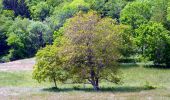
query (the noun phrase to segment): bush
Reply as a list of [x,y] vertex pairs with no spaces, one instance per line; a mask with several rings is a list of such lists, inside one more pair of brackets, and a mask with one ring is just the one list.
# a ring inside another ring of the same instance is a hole
[[78,85],[76,85],[72,87],[74,88],[72,89],[76,90],[80,90],[80,86]]
[[156,89],[158,87],[154,85],[147,81],[146,82],[144,86],[144,88],[148,90],[152,89]]

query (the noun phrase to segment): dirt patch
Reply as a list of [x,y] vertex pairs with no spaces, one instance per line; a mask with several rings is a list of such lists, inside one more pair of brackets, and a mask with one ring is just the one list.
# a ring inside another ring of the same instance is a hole
[[17,100],[21,98],[23,96],[27,96],[28,99],[29,97],[29,96],[35,93],[37,93],[41,90],[38,88],[31,88],[17,87],[0,87],[0,100]]
[[27,59],[19,60],[15,61],[6,63],[0,63],[0,71],[19,71],[28,70],[32,70],[34,65],[35,65],[35,58],[29,58],[31,59]]

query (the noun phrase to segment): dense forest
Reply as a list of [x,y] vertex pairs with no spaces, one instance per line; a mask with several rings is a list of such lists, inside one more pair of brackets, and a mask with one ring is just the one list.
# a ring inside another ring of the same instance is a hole
[[62,30],[65,23],[68,19],[74,17],[77,13],[82,12],[86,13],[93,10],[102,18],[106,18],[107,17],[116,20],[117,24],[122,25],[126,25],[126,29],[123,34],[124,42],[121,43],[122,47],[120,50],[123,56],[121,57],[120,61],[127,61],[131,60],[140,61],[152,61],[156,64],[160,65],[169,65],[170,55],[170,27],[169,29],[170,21],[170,0],[0,0],[0,61],[3,62],[31,57],[35,56],[36,52],[47,45],[51,45],[55,41],[57,37],[64,33],[60,31]]

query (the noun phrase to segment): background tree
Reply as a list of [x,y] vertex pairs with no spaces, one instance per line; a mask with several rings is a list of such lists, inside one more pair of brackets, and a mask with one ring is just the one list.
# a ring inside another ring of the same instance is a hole
[[25,1],[26,0],[3,0],[4,9],[9,10],[13,10],[15,14],[15,16],[18,16],[19,15],[23,17],[30,18],[30,12],[28,7]]
[[102,17],[109,16],[113,18],[115,18],[119,19],[120,15],[120,11],[123,9],[127,2],[126,0],[94,0],[94,2],[92,4],[92,9],[93,9],[100,13]]
[[147,24],[141,25],[137,30],[136,28],[136,33],[139,35],[135,38],[136,40],[136,42],[139,47],[141,51],[143,56],[148,58],[149,60],[154,61],[155,64],[164,64],[169,65],[169,61],[168,61],[170,57],[169,52],[170,47],[169,42],[170,36],[170,32],[163,27],[164,26],[159,23],[150,22]]
[[54,11],[51,17],[46,19],[48,20],[47,21],[54,31],[55,30],[59,30],[60,27],[62,27],[66,20],[72,17],[74,17],[72,16],[80,11],[84,11],[87,12],[90,8],[89,4],[87,3],[83,0],[73,0],[71,3],[70,1],[62,3],[54,8]]
[[45,2],[39,2],[37,5],[33,6],[31,6],[31,15],[34,20],[38,20],[43,21],[48,15],[49,17],[50,10],[50,6]]
[[170,2],[168,2],[167,11],[167,16],[166,16],[168,21],[170,21]]
[[16,18],[14,22],[9,28],[7,32],[7,37],[8,37],[6,41],[7,41],[8,45],[9,47],[10,45],[10,50],[8,56],[9,59],[14,60],[20,58],[25,58],[26,54],[28,57],[27,53],[28,53],[25,46],[26,46],[26,43],[28,43],[27,39],[28,35],[27,28],[30,23],[31,22],[27,19],[23,19],[23,20],[20,18]]
[[3,9],[3,5],[2,2],[4,1],[0,0],[0,13],[1,13]]
[[[150,21],[152,13],[151,13],[151,8],[152,8],[151,4],[149,3],[149,1],[146,1],[144,0],[143,2],[142,0],[134,1],[134,2],[129,3],[124,7],[124,9],[121,11],[121,13],[120,13],[120,21],[122,24],[130,25],[131,28],[131,30],[130,30],[130,35],[129,35],[131,39],[132,43],[131,43],[131,47],[129,48],[130,49],[125,51],[125,54],[129,54],[129,57],[133,57],[133,59],[134,59],[134,56],[138,56],[138,52],[139,52],[139,50],[141,49],[135,46],[135,37],[137,37],[138,36],[136,32],[135,29],[138,29],[140,26],[144,24],[147,24],[149,20]],[[134,60],[137,60],[141,58],[138,58]],[[125,35],[125,36],[128,36],[128,35]],[[129,53],[127,53],[128,51]],[[130,52],[129,51],[130,50]]]
[[170,1],[167,2],[167,7],[166,14],[167,12],[166,19],[166,23],[165,21],[166,24],[165,25],[168,30],[170,30],[169,25],[170,27]]
[[9,13],[4,13],[7,11],[2,10],[0,13],[0,62],[4,62],[8,60],[8,61],[10,60],[5,57],[8,53],[9,48],[10,48],[7,44],[7,40],[6,42],[7,36],[7,32],[9,28],[13,22],[13,20],[12,20],[14,16],[13,17],[13,13],[12,15],[10,10]]
[[150,1],[150,2],[152,6],[152,10],[151,8],[152,12],[151,21],[154,21],[159,23],[166,24],[167,20],[166,18],[167,14],[167,9],[169,1],[170,0],[154,0]]
[[137,1],[135,2],[134,2],[127,4],[123,10],[121,12],[121,16],[120,14],[121,18],[120,16],[121,23],[129,25],[133,26],[132,27],[132,29],[136,29],[137,28],[142,24],[146,23],[150,20],[151,14],[151,7],[149,3],[145,1]]
[[39,49],[47,44],[49,44],[52,37],[51,36],[51,32],[49,30],[48,26],[44,24],[41,22],[35,22],[31,21],[28,19],[16,18],[14,22],[9,28],[6,35],[7,37],[7,43],[10,48],[8,56],[9,59],[14,60],[27,57],[32,57],[37,51]]
[[3,10],[2,12],[2,16],[6,17],[7,18],[11,18],[11,20],[15,18],[15,16],[13,10]]
[[36,50],[37,50],[42,47],[45,47],[46,44],[51,44],[52,40],[52,34],[50,30],[49,26],[48,26],[44,23],[38,21],[34,22],[36,21],[32,22],[31,23],[28,27],[27,30],[29,33],[30,40],[33,45],[31,46]]
[[70,1],[68,0],[47,0],[48,5],[53,6],[51,7],[55,7],[66,1]]

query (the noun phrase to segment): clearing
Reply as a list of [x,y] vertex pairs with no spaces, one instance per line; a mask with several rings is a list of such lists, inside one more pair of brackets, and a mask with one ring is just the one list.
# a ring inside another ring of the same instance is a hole
[[29,59],[19,60],[6,63],[0,63],[0,71],[12,71],[27,70],[32,70],[33,66],[35,63],[35,58],[31,58]]
[[[60,89],[58,90],[57,90],[50,88],[53,84],[48,82],[39,84],[38,82],[32,79],[32,70],[34,63],[35,65],[35,60],[36,59],[32,58],[1,64],[0,65],[0,100],[31,100],[66,100],[119,100],[170,100],[170,69],[149,68],[143,65],[128,64],[122,65],[121,69],[123,80],[122,78],[123,84],[121,85],[114,85],[116,84],[102,82],[100,85],[103,89],[99,92],[94,92],[91,87],[91,85],[86,85],[86,88],[83,87],[83,84],[58,84],[58,85]],[[153,86],[158,88],[154,89],[148,89]]]

